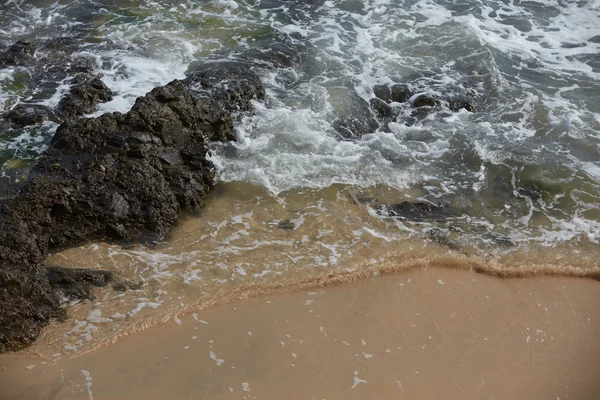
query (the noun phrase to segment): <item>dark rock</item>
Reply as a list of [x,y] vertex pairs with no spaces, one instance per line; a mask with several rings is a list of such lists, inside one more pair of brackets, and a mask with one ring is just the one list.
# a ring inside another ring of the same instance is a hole
[[287,219],[279,222],[277,227],[280,229],[290,231],[294,230],[296,226],[288,219]]
[[5,68],[11,66],[19,66],[28,64],[32,62],[34,58],[35,49],[32,43],[23,41],[19,41],[14,44],[7,50],[4,53],[0,54],[0,68]]
[[449,211],[447,207],[425,202],[411,202],[405,201],[401,203],[384,206],[384,210],[389,216],[421,222],[428,221],[436,221],[445,220],[449,215]]
[[93,64],[91,60],[84,58],[78,58],[68,65],[68,72],[71,74],[92,74],[94,70]]
[[476,111],[476,107],[475,103],[468,99],[464,98],[453,98],[448,100],[448,105],[451,111],[457,112],[462,109],[464,109],[470,112],[474,112]]
[[266,45],[253,46],[233,58],[242,62],[249,62],[263,67],[272,68],[288,68],[301,63],[305,49],[295,45],[291,45],[288,40],[283,41],[271,41]]
[[370,99],[370,104],[371,108],[375,114],[378,118],[383,119],[392,117],[393,113],[392,107],[382,100],[377,98]]
[[587,46],[587,43],[584,42],[578,43],[563,42],[560,47],[563,48],[567,49],[571,49],[585,47]]
[[96,298],[91,293],[92,286],[99,287],[103,287],[109,284],[113,279],[113,274],[111,271],[74,268],[54,267],[48,267],[46,270],[49,284],[56,290],[60,291],[64,296],[71,300],[80,300],[84,299],[93,300]]
[[37,337],[41,328],[49,322],[50,318],[60,316],[61,312],[59,298],[49,285],[46,275],[40,266],[44,255],[45,243],[36,236],[31,234],[26,223],[15,216],[8,207],[4,206],[0,215],[0,353],[18,350],[31,344]]
[[251,110],[251,101],[264,98],[264,89],[259,78],[245,65],[224,62],[199,68],[186,79],[174,81],[139,98],[128,114],[110,113],[97,118],[70,120],[59,127],[47,151],[41,156],[18,195],[5,201],[0,210],[0,352],[15,350],[30,344],[50,318],[60,315],[59,294],[77,298],[90,297],[91,284],[104,284],[109,278],[104,272],[56,269],[44,270],[43,259],[51,251],[93,240],[117,241],[123,243],[138,241],[150,242],[163,240],[179,219],[180,213],[195,211],[202,205],[214,178],[213,166],[206,158],[208,142],[234,139],[234,112]]
[[29,170],[25,168],[10,168],[3,171],[3,174],[0,178],[0,208],[3,203],[9,199],[16,197],[21,188],[24,186],[25,180],[28,174]]
[[396,84],[390,87],[391,95],[391,101],[401,103],[408,101],[412,97],[412,93],[408,86],[400,84]]
[[125,279],[122,277],[113,277],[112,287],[114,291],[124,292],[128,290],[138,290],[142,287],[142,283],[141,282],[137,282]]
[[42,327],[48,324],[50,318],[62,317],[65,313],[60,307],[60,301],[54,290],[50,286],[44,271],[39,268],[22,264],[12,268],[0,264],[0,353],[17,350],[26,347],[36,340]]
[[60,119],[53,110],[46,106],[33,104],[19,104],[13,109],[7,112],[3,116],[3,118],[10,122],[14,128],[20,128],[31,125],[40,124],[46,121],[60,122]]
[[600,43],[600,35],[596,35],[598,36],[595,36],[589,39],[589,42],[594,43]]
[[65,120],[79,117],[83,115],[92,113],[96,111],[98,104],[112,100],[112,91],[97,77],[90,80],[79,83],[72,87],[69,93],[63,98],[59,102],[57,109],[60,114]]
[[251,100],[256,99],[263,99],[265,95],[265,91],[259,77],[248,68],[247,64],[230,62],[216,62],[205,64],[197,70],[189,71],[186,80],[186,84],[194,91],[207,94],[222,107],[231,112],[236,111],[248,111],[252,110]]
[[336,109],[335,111],[338,116],[331,125],[343,139],[357,139],[366,134],[375,132],[378,128],[379,124],[370,108],[368,103],[351,90],[346,91],[347,96],[344,100],[335,105]]
[[391,86],[385,85],[376,85],[373,87],[373,91],[376,97],[388,103],[393,102],[403,103],[409,100],[412,95],[410,88],[406,85],[400,84],[395,84]]
[[391,101],[391,91],[389,86],[387,85],[375,85],[373,88],[374,95],[378,98],[388,103]]
[[438,107],[442,104],[439,100],[432,96],[428,94],[422,94],[413,99],[413,100],[411,104],[413,108],[418,108],[429,107],[431,108]]

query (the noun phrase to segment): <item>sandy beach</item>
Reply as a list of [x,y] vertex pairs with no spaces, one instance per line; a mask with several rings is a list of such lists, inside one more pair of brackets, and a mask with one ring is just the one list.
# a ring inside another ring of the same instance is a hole
[[8,354],[0,356],[0,399],[356,399],[375,398],[386,399],[596,399],[600,397],[600,384],[596,375],[600,365],[600,346],[597,339],[600,329],[600,283],[590,279],[550,277],[515,278],[505,279],[472,272],[435,268],[430,268],[352,282],[344,285],[265,296],[231,303],[176,317],[171,321],[129,336],[91,353],[51,364],[28,355]]

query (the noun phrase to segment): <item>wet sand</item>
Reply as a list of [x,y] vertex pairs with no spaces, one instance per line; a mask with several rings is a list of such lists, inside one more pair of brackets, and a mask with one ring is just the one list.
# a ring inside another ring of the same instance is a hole
[[600,369],[600,283],[591,279],[542,277],[504,279],[460,270],[429,268],[364,280],[333,287],[267,296],[239,301],[180,316],[169,322],[126,337],[113,344],[76,358],[60,360],[55,365],[21,354],[0,356],[0,399],[363,399],[370,398],[393,399],[600,399],[600,381],[597,374]]

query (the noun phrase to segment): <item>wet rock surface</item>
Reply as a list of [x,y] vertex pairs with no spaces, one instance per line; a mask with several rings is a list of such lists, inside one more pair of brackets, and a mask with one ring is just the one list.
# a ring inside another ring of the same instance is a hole
[[414,108],[433,107],[437,107],[441,106],[441,101],[431,95],[427,94],[414,95],[410,105]]
[[438,205],[426,202],[413,202],[405,201],[403,202],[384,206],[384,212],[391,217],[403,219],[420,222],[431,221],[446,220],[450,214],[449,208],[445,205]]
[[14,66],[18,66],[27,64],[33,61],[35,52],[35,48],[33,44],[29,42],[19,41],[10,47],[4,52],[0,54],[0,68],[4,68]]
[[407,117],[399,121],[408,125],[412,125],[417,121],[425,118],[434,112],[446,110],[457,112],[464,110],[471,112],[476,112],[477,108],[475,102],[466,96],[454,95],[438,97],[430,93],[425,92],[414,94],[408,85],[396,83],[391,85],[383,84],[373,86],[373,93],[375,97],[370,100],[370,105],[374,113],[381,123],[384,130],[388,122],[393,121],[400,118],[402,113],[398,107],[404,107],[409,110]]
[[113,92],[97,77],[92,79],[80,78],[81,82],[77,82],[77,84],[71,88],[68,94],[62,98],[57,107],[58,112],[64,120],[70,120],[96,111],[99,104],[112,100]]
[[78,269],[58,267],[47,267],[46,270],[49,283],[54,289],[60,291],[63,295],[71,300],[76,300],[83,299],[94,300],[95,298],[92,293],[92,287],[104,287],[114,280],[112,271],[85,269]]
[[164,240],[183,212],[194,212],[200,208],[213,182],[213,167],[206,158],[208,141],[235,140],[234,120],[237,113],[252,110],[251,101],[263,99],[265,94],[260,78],[244,64],[228,62],[206,64],[192,71],[186,79],[174,81],[139,98],[129,113],[109,113],[96,118],[70,120],[59,127],[48,149],[33,168],[28,179],[16,197],[8,198],[0,208],[0,352],[16,350],[31,343],[50,319],[61,315],[59,296],[79,299],[91,298],[91,286],[107,284],[112,275],[105,271],[46,269],[42,262],[49,252],[93,240],[128,242],[138,241],[147,242]]
[[403,103],[409,100],[412,95],[412,93],[409,87],[405,85],[400,84],[396,84],[391,86],[390,91],[390,100],[393,102]]
[[351,90],[340,88],[341,93],[346,96],[339,104],[335,112],[337,118],[333,121],[332,126],[341,137],[342,139],[349,140],[360,138],[362,135],[375,132],[379,126],[379,122],[376,119],[368,103]]
[[371,108],[375,114],[379,119],[391,118],[393,114],[393,110],[390,105],[389,105],[384,101],[378,98],[372,98],[370,101]]
[[462,98],[452,98],[448,100],[448,106],[451,111],[457,112],[463,109],[470,112],[476,112],[476,107],[475,103],[471,100],[466,98]]
[[61,118],[50,108],[46,106],[34,104],[20,104],[3,115],[4,119],[11,123],[12,126],[16,128],[20,128],[31,125],[40,124],[46,121],[60,122]]
[[[96,111],[99,104],[112,100],[113,92],[94,73],[94,67],[92,61],[79,55],[79,48],[75,39],[65,38],[59,38],[45,42],[17,42],[4,52],[0,54],[0,68],[13,67],[26,67],[26,73],[21,73],[18,79],[21,93],[23,98],[27,98],[28,103],[19,104],[4,113],[1,118],[10,122],[12,128],[22,128],[26,126],[41,124],[46,121],[52,121],[57,123],[78,118]],[[57,89],[57,83],[69,77],[73,76],[68,83],[72,85],[68,93],[64,95],[55,109],[35,103]]]

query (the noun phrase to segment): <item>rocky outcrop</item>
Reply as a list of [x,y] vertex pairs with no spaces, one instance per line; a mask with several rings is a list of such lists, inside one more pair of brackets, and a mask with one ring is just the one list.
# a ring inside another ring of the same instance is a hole
[[[99,104],[112,100],[113,92],[101,81],[100,77],[93,73],[94,69],[91,61],[75,54],[78,49],[73,39],[59,38],[45,43],[17,42],[4,52],[0,54],[0,68],[11,67],[27,67],[27,74],[21,76],[19,83],[20,98],[28,98],[29,103],[19,104],[2,115],[3,119],[9,122],[13,128],[21,128],[42,123],[48,121],[59,123],[69,120],[73,120],[87,114],[97,111]],[[61,100],[55,110],[43,105],[35,103],[41,99],[35,97],[40,93],[56,90],[56,83],[68,79],[72,86],[67,94]],[[39,47],[40,51],[36,54],[35,46]]]
[[399,84],[391,85],[375,85],[372,90],[375,97],[371,102],[371,105],[378,115],[388,116],[393,113],[386,108],[383,104],[400,103],[408,103],[414,109],[428,108],[432,109],[445,107],[453,112],[457,112],[463,109],[472,112],[476,112],[476,105],[472,100],[466,97],[458,96],[453,96],[449,97],[445,100],[426,92],[413,94],[411,90],[407,85]]
[[4,68],[8,67],[15,66],[25,65],[29,63],[34,59],[35,49],[32,43],[22,41],[18,41],[10,47],[4,52],[0,54],[0,68]]
[[110,101],[113,95],[112,91],[101,81],[99,77],[90,78],[84,74],[76,80],[67,95],[61,99],[58,105],[57,110],[63,120],[69,120],[77,118],[86,114],[91,114],[97,110],[98,104]]
[[214,179],[212,165],[206,159],[208,141],[234,140],[234,123],[237,113],[252,110],[251,101],[264,98],[264,89],[258,77],[244,64],[221,62],[200,66],[184,80],[176,80],[139,98],[128,114],[112,113],[95,118],[71,120],[59,127],[48,149],[33,168],[27,181],[17,196],[4,201],[0,213],[0,352],[19,349],[31,343],[50,318],[62,315],[58,295],[79,298],[90,298],[89,285],[106,284],[111,277],[106,273],[70,272],[64,269],[45,269],[42,262],[49,251],[93,240],[105,240],[122,242],[163,240],[184,212],[193,212],[201,207]]

